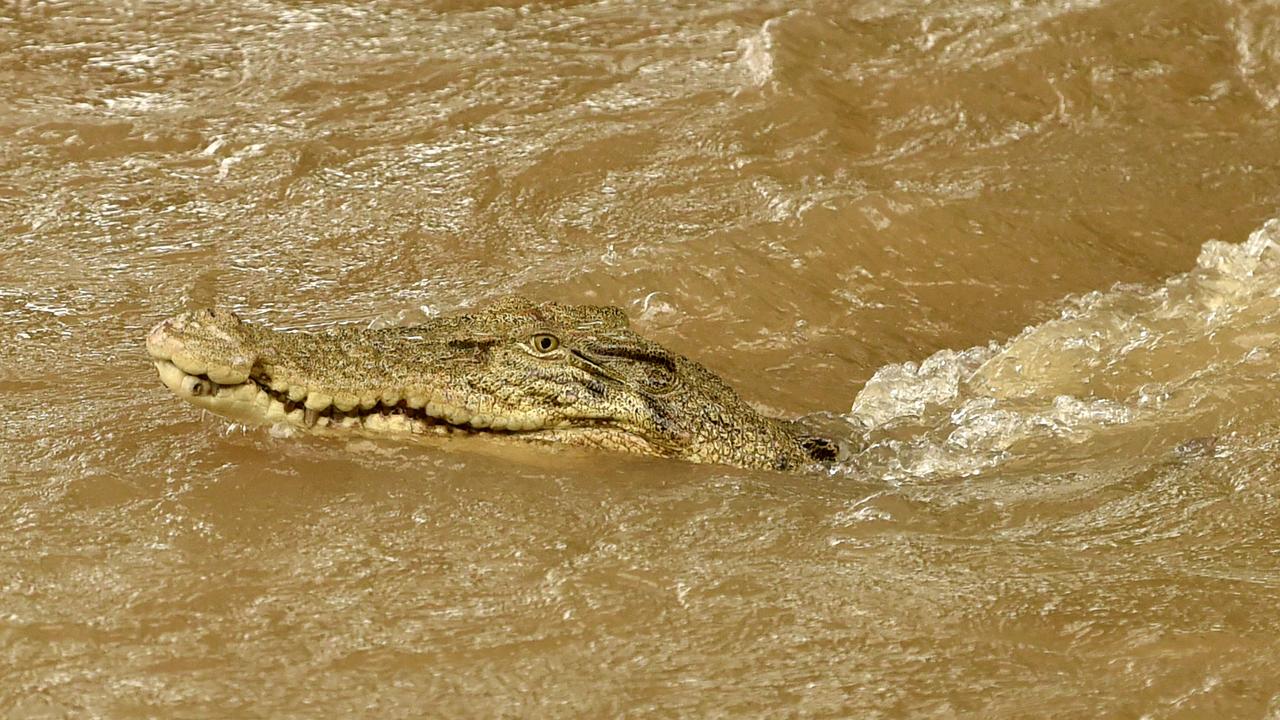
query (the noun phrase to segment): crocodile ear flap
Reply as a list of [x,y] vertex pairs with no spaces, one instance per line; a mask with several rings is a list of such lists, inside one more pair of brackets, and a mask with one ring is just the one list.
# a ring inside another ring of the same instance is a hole
[[840,447],[838,443],[829,439],[812,435],[804,435],[800,441],[800,445],[813,461],[825,463],[835,462],[840,456]]

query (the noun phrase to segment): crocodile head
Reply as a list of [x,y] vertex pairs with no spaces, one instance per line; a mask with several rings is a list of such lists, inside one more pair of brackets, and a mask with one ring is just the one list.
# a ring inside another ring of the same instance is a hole
[[634,333],[620,308],[535,302],[511,296],[473,313],[434,319],[418,326],[381,329],[342,327],[316,333],[277,331],[243,321],[227,310],[200,310],[162,321],[148,334],[147,348],[164,384],[186,401],[220,415],[248,424],[281,424],[316,433],[400,436],[447,434],[485,435],[506,439],[563,443],[746,467],[788,470],[818,467],[836,458],[834,443],[808,434],[793,423],[760,415],[708,369]]

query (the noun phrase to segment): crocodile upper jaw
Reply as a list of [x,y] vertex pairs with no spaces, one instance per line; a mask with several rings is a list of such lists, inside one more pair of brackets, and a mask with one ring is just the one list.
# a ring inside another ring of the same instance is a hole
[[370,389],[357,400],[347,400],[320,392],[309,392],[305,385],[285,386],[247,355],[233,358],[229,363],[212,362],[206,357],[198,357],[184,346],[182,334],[187,316],[178,316],[158,323],[147,336],[147,350],[163,384],[183,400],[221,416],[246,424],[282,426],[316,434],[362,435],[366,437],[480,435],[501,439],[549,442],[629,450],[645,454],[665,454],[642,437],[611,422],[586,420],[543,424],[528,416],[521,418],[486,415],[417,394],[408,396],[399,389]]

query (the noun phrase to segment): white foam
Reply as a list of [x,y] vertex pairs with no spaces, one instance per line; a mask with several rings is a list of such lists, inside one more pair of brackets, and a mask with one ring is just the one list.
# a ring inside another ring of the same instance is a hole
[[1173,277],[1158,287],[1122,286],[1067,301],[1059,318],[1028,328],[1005,344],[939,352],[922,362],[886,366],[876,372],[854,401],[848,418],[868,431],[869,446],[863,458],[882,457],[886,476],[917,477],[967,474],[1000,464],[1027,452],[1060,452],[1121,428],[1142,429],[1132,446],[1144,449],[1170,447],[1194,434],[1221,431],[1248,412],[1280,414],[1280,403],[1269,400],[1277,393],[1258,393],[1259,384],[1280,373],[1270,359],[1280,356],[1280,220],[1271,220],[1238,245],[1213,240],[1205,242],[1193,270]]

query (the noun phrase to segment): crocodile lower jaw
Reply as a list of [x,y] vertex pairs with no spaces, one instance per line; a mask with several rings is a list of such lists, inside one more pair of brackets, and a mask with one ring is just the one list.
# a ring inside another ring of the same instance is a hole
[[504,421],[464,412],[450,412],[448,418],[430,414],[425,407],[412,407],[403,401],[388,406],[379,402],[368,408],[358,406],[343,412],[333,403],[321,408],[308,407],[307,398],[292,401],[286,393],[275,391],[255,378],[231,384],[215,382],[208,375],[188,373],[170,360],[152,358],[163,383],[178,396],[194,405],[231,419],[248,424],[284,425],[321,433],[328,431],[378,436],[393,435],[444,435],[461,432],[500,436],[518,436],[522,439],[537,440],[548,434],[574,431],[578,428],[515,428],[516,421]]

